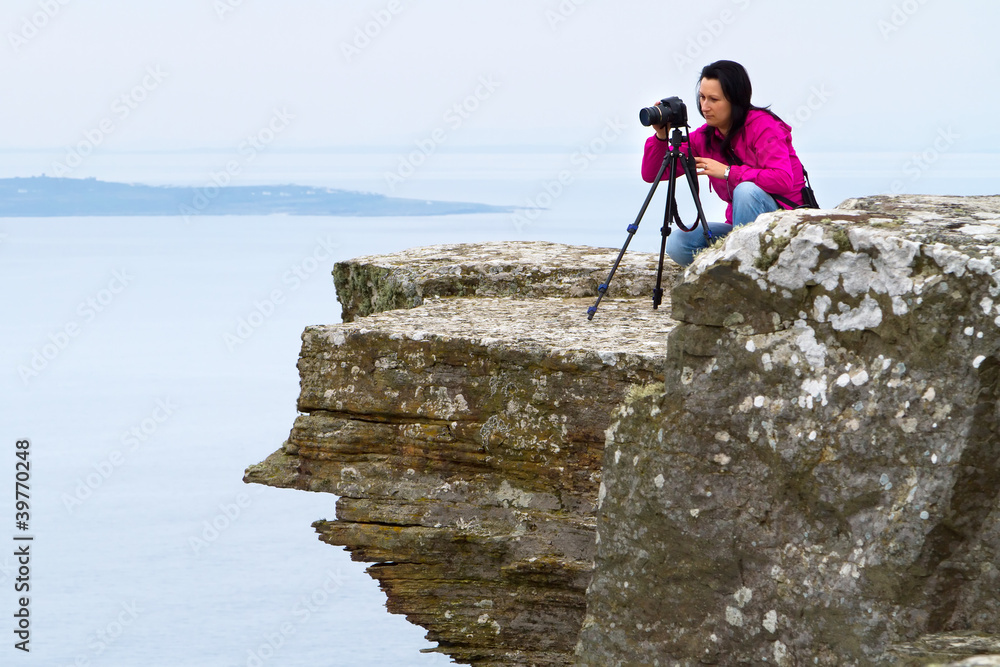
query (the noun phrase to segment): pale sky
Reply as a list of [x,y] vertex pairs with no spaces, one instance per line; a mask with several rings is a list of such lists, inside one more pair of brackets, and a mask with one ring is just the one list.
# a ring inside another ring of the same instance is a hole
[[919,150],[931,144],[938,132],[951,128],[960,152],[993,152],[1000,146],[997,126],[1000,4],[994,0],[856,0],[818,3],[801,0],[719,0],[700,2],[641,0],[271,0],[5,0],[0,11],[0,75],[7,102],[0,107],[0,150],[61,149],[100,135],[102,150],[231,148],[250,132],[258,132],[282,118],[280,149],[339,149],[350,146],[407,147],[441,129],[449,146],[567,144],[598,134],[608,121],[620,120],[638,140],[649,132],[637,122],[637,110],[664,96],[679,95],[688,103],[693,128],[703,122],[693,106],[697,75],[703,65],[720,58],[737,59],[749,68],[757,104],[767,105],[792,124],[798,150]]

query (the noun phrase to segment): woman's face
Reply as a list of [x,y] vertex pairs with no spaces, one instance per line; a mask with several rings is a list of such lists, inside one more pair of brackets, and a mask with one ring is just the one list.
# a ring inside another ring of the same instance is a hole
[[723,94],[720,82],[716,79],[701,79],[699,90],[699,105],[708,125],[717,128],[724,134],[728,132],[731,124],[732,108],[730,103]]

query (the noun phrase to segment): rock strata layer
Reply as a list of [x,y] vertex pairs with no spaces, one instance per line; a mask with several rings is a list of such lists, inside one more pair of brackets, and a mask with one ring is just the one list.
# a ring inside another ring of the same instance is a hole
[[[877,665],[928,664],[996,650],[1000,621],[1000,209],[999,198],[881,197],[846,202],[839,211],[800,211],[767,215],[731,233],[724,245],[701,254],[673,290],[673,314],[680,324],[669,333],[664,393],[624,402],[607,434],[600,499],[596,568],[577,655],[586,665],[677,664]],[[948,642],[931,640],[961,633],[978,639]]]
[[[618,251],[539,244],[441,246],[383,257],[364,258],[336,266],[337,286],[348,318],[391,305],[408,307],[337,325],[310,327],[305,331],[299,366],[301,377],[300,413],[287,442],[267,460],[246,470],[246,481],[339,495],[336,520],[314,523],[322,541],[347,547],[354,559],[375,563],[369,570],[388,595],[387,608],[428,629],[428,637],[457,661],[478,665],[570,665],[585,610],[585,592],[592,574],[595,539],[595,512],[605,434],[615,407],[629,394],[660,390],[667,334],[673,326],[667,303],[655,312],[648,300],[606,298],[593,322],[585,316],[594,299],[570,298],[593,291],[606,274]],[[629,252],[619,274],[622,293],[652,290],[656,257]],[[455,293],[480,295],[476,298],[440,298]]]

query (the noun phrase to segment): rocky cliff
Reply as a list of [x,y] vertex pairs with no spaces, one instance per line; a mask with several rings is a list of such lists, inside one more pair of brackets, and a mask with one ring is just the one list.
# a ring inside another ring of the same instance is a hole
[[[388,594],[387,608],[428,629],[428,637],[457,660],[479,665],[569,664],[586,608],[585,594],[593,566],[596,504],[604,439],[615,408],[627,395],[662,386],[662,360],[672,322],[667,306],[653,312],[650,297],[655,277],[654,257],[632,253],[623,264],[609,295],[621,297],[602,306],[599,323],[587,321],[586,310],[617,255],[616,251],[538,243],[502,243],[482,246],[438,246],[387,256],[362,258],[336,266],[337,292],[344,309],[346,324],[308,328],[302,336],[300,415],[287,442],[271,458],[247,470],[246,481],[337,494],[337,520],[316,522],[322,541],[347,547],[355,559],[375,563],[369,570]],[[666,280],[672,282],[677,272],[668,268]]]
[[322,540],[347,547],[381,581],[391,611],[405,613],[458,661],[479,664],[693,665],[698,664],[926,664],[997,651],[1000,626],[1000,204],[996,198],[880,197],[845,202],[838,210],[777,213],[738,230],[670,281],[673,301],[651,310],[653,257],[631,253],[593,322],[584,313],[616,252],[540,244],[441,247],[341,264],[335,272],[347,323],[306,329],[301,360],[300,416],[283,448],[246,472],[248,481],[338,494],[337,520],[316,522]]

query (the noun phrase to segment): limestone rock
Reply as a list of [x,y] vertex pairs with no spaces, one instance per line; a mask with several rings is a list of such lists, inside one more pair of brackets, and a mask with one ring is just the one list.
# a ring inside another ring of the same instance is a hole
[[597,561],[578,653],[581,665],[694,664],[862,665],[903,664],[893,650],[929,635],[964,632],[996,638],[1000,629],[1000,199],[907,196],[848,201],[841,210],[771,213],[733,232],[723,245],[700,254],[673,290],[673,314],[680,324],[669,333],[664,393],[624,402],[607,434],[599,505]]
[[[604,282],[620,250],[539,242],[508,241],[486,244],[457,244],[430,246],[387,255],[363,257],[337,264],[334,269],[334,278],[345,322],[376,312],[420,305],[425,298],[436,296],[596,297],[598,286]],[[658,263],[658,256],[644,253],[628,253],[610,285],[608,297],[635,297],[651,295]],[[669,286],[679,269],[667,259],[663,273],[663,285]]]
[[994,664],[1000,649],[1000,198],[904,197],[851,199],[837,210],[784,212],[763,216],[704,253],[681,275],[669,263],[664,280],[673,297],[654,312],[649,301],[656,258],[631,252],[593,322],[584,313],[619,251],[536,244],[444,246],[346,262],[335,269],[345,320],[399,307],[340,325],[309,327],[302,337],[300,415],[282,449],[246,471],[246,481],[337,494],[337,520],[315,522],[321,540],[348,548],[382,584],[390,611],[405,614],[459,662],[480,665],[758,665],[877,665]]
[[1000,667],[1000,636],[991,636],[969,632],[926,635],[915,641],[895,645],[890,648],[889,654],[892,664],[935,667]]
[[1000,667],[1000,655],[983,655],[965,659],[955,663],[951,663],[944,667]]
[[[517,243],[425,249],[387,258],[368,258],[338,267],[339,280],[357,287],[344,302],[382,306],[410,287],[422,305],[373,315],[343,324],[307,328],[299,364],[301,379],[300,412],[287,442],[264,462],[247,469],[246,481],[339,495],[336,520],[313,524],[324,542],[347,547],[354,559],[375,563],[369,570],[388,595],[387,608],[428,629],[428,637],[456,661],[478,665],[570,665],[585,609],[585,593],[593,568],[595,514],[604,437],[614,409],[627,395],[660,390],[666,335],[672,327],[668,302],[655,312],[648,300],[606,298],[593,322],[586,317],[593,300],[556,296],[610,257],[602,269],[605,278],[617,252],[540,244],[531,251]],[[648,285],[653,257],[629,252],[620,274]],[[498,291],[520,291],[535,298],[432,298],[431,294]],[[517,266],[513,253],[551,258],[551,267]],[[410,276],[391,284],[369,278],[394,273]],[[469,260],[459,272],[454,257]]]

